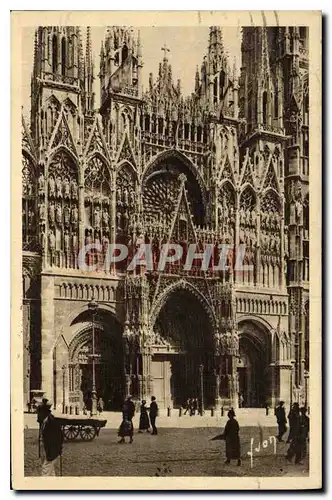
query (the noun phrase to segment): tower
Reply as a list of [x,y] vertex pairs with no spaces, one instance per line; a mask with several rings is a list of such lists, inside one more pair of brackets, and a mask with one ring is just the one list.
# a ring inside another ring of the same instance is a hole
[[290,312],[289,328],[294,340],[294,377],[295,397],[307,404],[307,381],[309,366],[309,77],[308,28],[304,27],[279,28],[280,50],[280,56],[283,67],[284,91],[284,120],[286,133],[289,138],[286,151],[285,188],[287,202],[285,215],[288,232],[289,245],[287,249],[288,259],[288,283]]

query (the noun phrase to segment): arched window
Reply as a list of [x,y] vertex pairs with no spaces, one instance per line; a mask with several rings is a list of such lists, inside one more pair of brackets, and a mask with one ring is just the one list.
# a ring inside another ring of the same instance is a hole
[[145,131],[149,131],[150,127],[150,119],[149,115],[146,115],[145,118],[145,123],[144,127]]
[[66,42],[65,38],[62,38],[61,45],[61,60],[62,76],[65,76],[66,72]]
[[264,91],[263,96],[263,125],[266,125],[267,123],[267,93],[268,92]]
[[54,33],[52,41],[52,72],[55,73],[57,72],[58,56],[57,41],[57,37]]

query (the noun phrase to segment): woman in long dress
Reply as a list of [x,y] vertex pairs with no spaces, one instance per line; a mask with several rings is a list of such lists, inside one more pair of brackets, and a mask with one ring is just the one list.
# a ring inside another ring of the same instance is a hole
[[228,417],[229,419],[226,425],[224,430],[223,437],[226,443],[226,459],[225,463],[229,464],[232,459],[237,460],[237,465],[241,465],[240,450],[239,428],[239,424],[235,418],[235,413],[232,408],[228,413]]
[[145,400],[142,400],[140,411],[139,431],[140,432],[146,431],[149,432],[150,426],[150,422]]
[[133,426],[132,421],[130,417],[129,409],[127,404],[125,404],[123,408],[123,419],[118,431],[118,436],[121,437],[119,443],[125,443],[125,437],[129,437],[130,439],[130,443],[134,442],[133,441]]

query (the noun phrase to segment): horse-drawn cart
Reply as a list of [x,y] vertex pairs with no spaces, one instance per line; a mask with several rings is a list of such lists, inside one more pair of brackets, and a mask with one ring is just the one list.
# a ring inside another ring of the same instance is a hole
[[97,436],[98,436],[101,428],[105,427],[107,420],[102,419],[98,418],[79,416],[73,416],[69,415],[67,416],[56,417],[60,424],[62,428],[64,439],[68,441],[72,441],[80,438],[86,441],[91,441]]

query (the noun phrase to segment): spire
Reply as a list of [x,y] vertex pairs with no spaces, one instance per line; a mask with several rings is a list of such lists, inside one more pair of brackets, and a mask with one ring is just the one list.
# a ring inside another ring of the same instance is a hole
[[164,50],[164,56],[163,60],[166,61],[168,61],[167,54],[167,52],[170,52],[170,50],[166,45],[165,43],[164,45],[161,49],[163,52]]
[[258,64],[259,69],[261,78],[265,78],[266,76],[270,74],[269,55],[268,45],[267,32],[267,28],[265,27],[261,27],[259,28],[260,32],[260,50]]
[[209,43],[209,49],[213,47],[218,48],[223,54],[224,49],[222,31],[220,26],[212,26],[211,28],[210,26]]
[[138,30],[137,45],[137,57],[140,58],[142,57],[141,39],[140,36],[140,30]]
[[91,29],[88,25],[86,35],[86,66],[88,72],[90,68],[91,70],[92,68],[92,54],[91,35]]
[[200,82],[199,69],[197,64],[196,68],[195,81],[195,93],[198,93],[199,92]]

